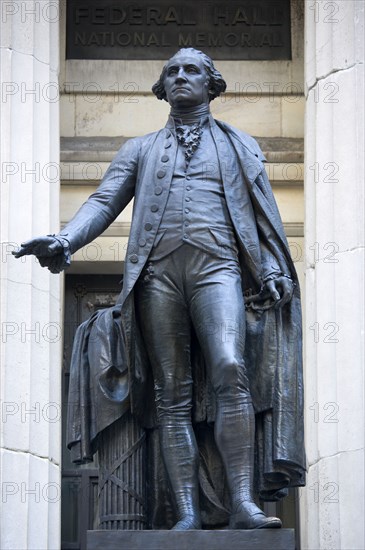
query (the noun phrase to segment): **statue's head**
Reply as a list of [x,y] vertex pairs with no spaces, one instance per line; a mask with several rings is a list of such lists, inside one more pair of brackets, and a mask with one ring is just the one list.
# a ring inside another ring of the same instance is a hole
[[219,72],[214,66],[212,59],[202,52],[193,48],[182,48],[173,57],[168,60],[163,69],[159,79],[152,88],[153,93],[159,98],[169,102],[171,106],[188,107],[204,103],[208,103],[220,95],[226,88],[226,83]]

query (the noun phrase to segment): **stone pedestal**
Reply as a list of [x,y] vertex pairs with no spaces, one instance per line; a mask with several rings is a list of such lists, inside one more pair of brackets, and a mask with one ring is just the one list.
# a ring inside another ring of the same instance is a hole
[[295,550],[294,529],[263,529],[261,530],[206,530],[184,531],[153,531],[149,530],[139,531],[103,531],[99,530],[87,532],[87,550],[162,550],[220,550],[224,549],[235,550]]

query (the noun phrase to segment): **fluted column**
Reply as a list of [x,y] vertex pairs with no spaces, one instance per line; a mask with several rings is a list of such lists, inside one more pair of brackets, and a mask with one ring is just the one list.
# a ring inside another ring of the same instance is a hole
[[358,0],[321,1],[305,1],[305,57],[306,113],[305,147],[306,159],[305,190],[306,212],[306,342],[305,346],[306,384],[306,442],[309,467],[307,488],[301,493],[301,531],[302,549],[364,549],[364,543],[364,378],[364,135],[364,73],[363,56],[364,34],[364,1]]
[[41,268],[34,259],[16,260],[9,253],[20,243],[32,237],[59,231],[59,104],[58,81],[59,47],[59,1],[2,1],[1,5],[1,242],[1,492],[1,549],[51,549],[60,547],[60,475],[61,337],[60,278]]

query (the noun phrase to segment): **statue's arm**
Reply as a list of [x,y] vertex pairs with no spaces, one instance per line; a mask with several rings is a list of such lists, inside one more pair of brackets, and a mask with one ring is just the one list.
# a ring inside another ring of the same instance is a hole
[[96,192],[92,194],[58,235],[50,235],[33,239],[22,244],[20,248],[12,254],[17,258],[26,255],[36,255],[42,267],[46,267],[53,273],[58,273],[70,265],[71,254],[97,237],[110,225],[131,200],[134,195],[140,150],[140,139],[131,139],[121,148],[108,169]]
[[[290,301],[292,297],[295,284],[292,278],[292,270],[295,271],[291,261],[288,261],[289,249],[278,208],[272,191],[271,186],[265,171],[257,177],[255,183],[258,187],[263,198],[260,206],[265,209],[266,216],[260,215],[257,220],[260,243],[263,288],[260,294],[263,297],[271,297],[276,308],[280,307]],[[272,231],[275,226],[276,232]]]
[[262,269],[262,277],[263,285],[259,294],[253,295],[245,298],[246,305],[252,302],[262,302],[270,298],[271,302],[271,306],[278,308],[290,301],[292,297],[295,284],[290,276],[282,271],[280,266],[276,258],[269,250],[261,240],[260,242]]
[[140,139],[131,139],[121,148],[108,169],[101,183],[97,189],[80,208],[72,219],[62,230],[59,235],[70,243],[71,254],[96,238],[111,224],[132,199],[134,195],[138,166],[140,146]]

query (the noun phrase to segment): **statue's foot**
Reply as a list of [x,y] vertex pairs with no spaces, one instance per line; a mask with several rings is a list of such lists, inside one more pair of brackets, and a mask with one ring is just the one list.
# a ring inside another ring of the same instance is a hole
[[229,527],[231,529],[252,529],[275,528],[281,528],[282,524],[281,519],[274,517],[267,517],[266,515],[254,502],[246,501],[241,504],[238,511],[231,515]]
[[190,515],[192,516],[186,516],[177,522],[171,530],[186,530],[201,529],[201,521],[196,516]]

